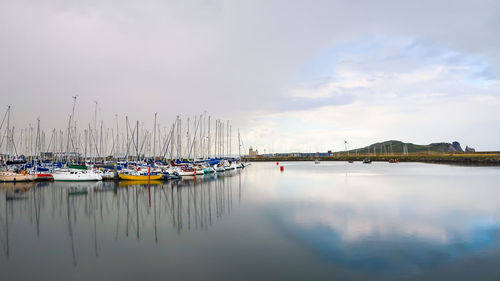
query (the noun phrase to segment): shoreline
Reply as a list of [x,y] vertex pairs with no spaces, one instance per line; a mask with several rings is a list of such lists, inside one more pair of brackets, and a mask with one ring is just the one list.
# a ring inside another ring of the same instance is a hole
[[375,155],[371,154],[355,155],[350,156],[348,155],[328,156],[308,157],[243,157],[243,161],[256,162],[273,162],[280,161],[284,162],[291,161],[315,161],[316,159],[320,161],[362,161],[367,158],[375,162],[387,162],[392,159],[396,159],[400,162],[416,162],[442,164],[455,164],[475,166],[500,166],[500,154],[436,154],[422,155],[424,154],[412,155],[393,154],[387,155]]

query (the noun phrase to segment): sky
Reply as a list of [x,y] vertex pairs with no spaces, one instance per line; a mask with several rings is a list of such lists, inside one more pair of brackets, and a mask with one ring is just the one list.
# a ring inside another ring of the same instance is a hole
[[44,129],[65,128],[72,105],[72,96],[78,95],[76,119],[83,126],[94,119],[94,101],[98,101],[100,116],[110,128],[116,115],[123,123],[125,117],[153,125],[154,113],[158,113],[159,122],[169,127],[177,114],[184,118],[206,112],[214,118],[229,120],[234,128],[239,128],[246,148],[252,146],[262,152],[311,152],[344,149],[344,139],[351,149],[390,139],[421,144],[456,141],[480,150],[500,150],[500,1],[226,1],[204,0],[86,1],[0,0],[0,109],[11,105],[15,126],[22,128],[35,123],[38,116]]

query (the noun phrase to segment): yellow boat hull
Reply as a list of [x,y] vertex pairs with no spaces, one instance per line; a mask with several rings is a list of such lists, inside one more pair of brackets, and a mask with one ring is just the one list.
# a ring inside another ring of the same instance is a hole
[[119,177],[122,180],[141,181],[145,181],[152,180],[150,181],[157,180],[155,181],[162,180],[163,175],[150,175],[152,176],[144,175],[124,175],[120,174]]
[[125,181],[120,181],[119,184],[120,187],[146,187],[151,186],[162,185],[163,183],[163,181],[159,181],[157,180],[148,182],[146,179],[146,181],[128,180],[123,180]]

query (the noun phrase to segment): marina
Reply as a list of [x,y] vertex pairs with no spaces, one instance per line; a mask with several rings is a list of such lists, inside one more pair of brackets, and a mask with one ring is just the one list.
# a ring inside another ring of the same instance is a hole
[[[228,121],[214,120],[205,113],[195,117],[192,123],[188,117],[184,128],[178,115],[168,131],[164,126],[163,137],[161,128],[157,123],[157,116],[155,112],[152,130],[147,129],[137,121],[133,129],[129,121],[125,116],[126,134],[120,133],[117,118],[116,127],[108,128],[103,134],[103,120],[100,121],[100,129],[97,128],[97,116],[98,102],[95,103],[94,128],[90,124],[82,130],[77,130],[77,121],[74,116],[77,98],[75,95],[66,131],[52,129],[51,137],[47,144],[45,132],[40,126],[40,118],[37,119],[36,131],[30,126],[29,130],[22,129],[20,135],[16,134],[11,120],[12,108],[8,106],[0,125],[0,182],[16,182],[42,180],[69,181],[134,180],[139,181],[176,179],[183,176],[194,176],[240,168],[245,166],[241,159],[242,144],[239,128],[237,132],[237,144],[233,136],[232,127]],[[233,154],[233,146],[237,147],[238,154]],[[215,130],[211,130],[214,125]]]

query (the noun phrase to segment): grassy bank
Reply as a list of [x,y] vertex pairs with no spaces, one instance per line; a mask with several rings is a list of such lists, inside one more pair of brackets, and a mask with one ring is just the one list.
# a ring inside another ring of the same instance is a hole
[[388,161],[391,159],[396,159],[402,162],[415,162],[438,163],[460,164],[467,165],[500,165],[500,153],[458,153],[454,154],[446,153],[416,153],[407,155],[399,154],[365,154],[351,155],[341,154],[333,156],[313,157],[244,157],[245,160],[250,161],[311,161],[318,159],[321,161],[361,161],[367,157],[373,161]]

